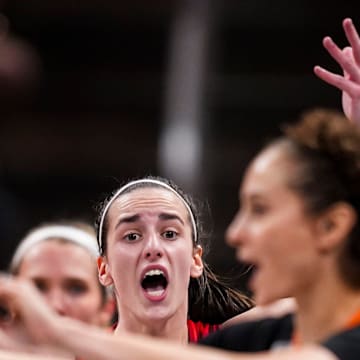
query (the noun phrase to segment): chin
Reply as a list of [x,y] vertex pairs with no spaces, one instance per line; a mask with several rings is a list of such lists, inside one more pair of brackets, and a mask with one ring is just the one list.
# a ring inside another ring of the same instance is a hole
[[149,320],[153,321],[157,321],[166,320],[172,316],[172,314],[169,309],[164,308],[162,309],[159,308],[155,309],[147,309],[149,310],[145,312],[144,317]]

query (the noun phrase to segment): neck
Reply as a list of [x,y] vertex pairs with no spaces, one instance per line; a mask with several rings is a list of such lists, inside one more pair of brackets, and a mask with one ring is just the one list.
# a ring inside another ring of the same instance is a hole
[[129,311],[126,317],[119,315],[119,322],[114,332],[120,335],[123,331],[139,334],[171,340],[180,343],[184,344],[188,343],[187,311],[178,311],[170,317],[162,319],[154,318],[138,317]]
[[310,343],[321,342],[337,332],[346,329],[350,320],[356,312],[360,311],[360,289],[355,290],[346,285],[342,280],[338,279],[335,282],[333,277],[328,274],[322,280],[317,282],[311,289],[304,290],[296,296],[298,307],[295,323],[296,333],[298,340],[302,343]]

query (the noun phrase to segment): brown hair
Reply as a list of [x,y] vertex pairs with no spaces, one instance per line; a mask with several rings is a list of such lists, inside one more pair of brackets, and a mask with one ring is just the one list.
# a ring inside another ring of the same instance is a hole
[[[238,290],[233,288],[227,284],[225,280],[221,279],[211,271],[208,265],[204,261],[204,268],[201,277],[197,278],[191,278],[188,291],[189,295],[188,314],[189,318],[194,321],[200,321],[212,324],[220,324],[232,317],[250,308],[253,304],[251,299]],[[170,180],[159,177],[148,176],[142,179],[151,179],[159,181],[169,186],[179,194],[187,204],[192,212],[194,218],[197,234],[196,243],[193,233],[192,236],[193,246],[201,245],[206,252],[207,245],[205,233],[203,227],[203,223],[200,219],[200,213],[199,208],[193,199],[174,183]],[[101,255],[106,253],[108,224],[107,217],[106,213],[101,234],[102,240],[98,239],[98,243],[102,245],[100,251]],[[119,196],[139,188],[148,188],[161,187],[161,185],[144,181],[128,188],[123,192]],[[99,237],[99,226],[104,210],[109,202],[117,191],[114,191],[112,195],[99,205],[98,210],[98,217],[96,223]]]
[[[346,202],[352,206],[358,215],[360,214],[360,130],[353,124],[338,112],[322,109],[317,109],[304,114],[299,122],[291,126],[284,127],[284,136],[277,140],[273,144],[286,146],[289,154],[295,161],[295,174],[291,177],[289,186],[303,196],[308,211],[315,214],[319,214],[335,203],[342,201]],[[360,288],[360,230],[359,221],[357,221],[349,234],[344,245],[339,261],[339,270],[344,280],[351,286],[356,288]]]
[[[32,234],[37,232],[40,230],[50,227],[64,226],[72,228],[81,230],[86,233],[90,235],[94,242],[96,250],[96,232],[94,226],[84,221],[78,220],[59,220],[57,221],[49,222],[45,222],[29,230],[25,237],[19,242],[18,246],[15,250],[9,268],[9,272],[14,275],[18,275],[19,269],[21,263],[13,263],[15,255],[20,246],[25,239],[26,242],[26,238]],[[82,246],[75,242],[71,242],[68,238],[59,236],[54,237],[50,237],[44,238],[44,241],[54,241],[67,244],[69,243],[78,246]],[[106,288],[100,283],[97,278],[102,300],[102,304],[106,302],[110,295]],[[96,270],[96,259],[94,259],[94,267]],[[90,250],[85,248],[88,253]]]

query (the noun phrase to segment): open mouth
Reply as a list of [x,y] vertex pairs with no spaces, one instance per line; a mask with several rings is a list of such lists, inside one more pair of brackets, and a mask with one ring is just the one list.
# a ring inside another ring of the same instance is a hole
[[159,269],[154,269],[147,271],[144,275],[142,282],[141,280],[141,285],[144,290],[149,296],[154,297],[159,297],[163,295],[167,287],[168,283],[168,281],[163,271]]

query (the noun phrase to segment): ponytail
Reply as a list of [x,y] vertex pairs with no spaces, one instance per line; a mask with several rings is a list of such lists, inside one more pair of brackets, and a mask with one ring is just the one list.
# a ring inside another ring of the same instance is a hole
[[238,290],[232,287],[223,279],[222,279],[213,272],[205,262],[202,276],[198,278],[191,278],[189,288],[189,307],[188,314],[190,319],[195,322],[199,321],[210,324],[220,324],[233,317],[252,308],[254,304],[250,298]]

